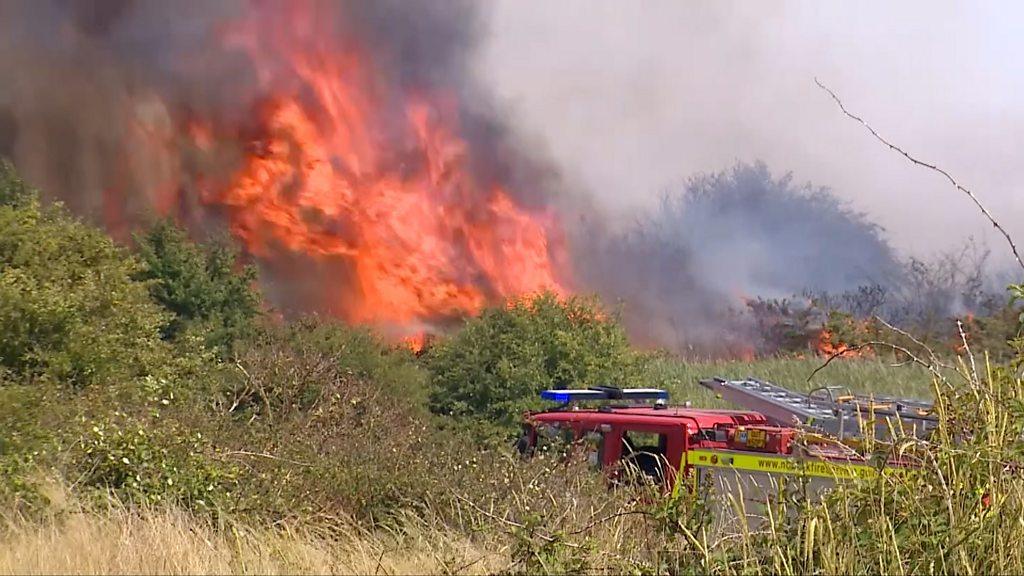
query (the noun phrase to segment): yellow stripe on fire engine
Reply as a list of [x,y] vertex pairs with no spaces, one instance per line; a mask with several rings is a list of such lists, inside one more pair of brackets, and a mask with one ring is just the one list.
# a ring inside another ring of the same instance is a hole
[[[706,468],[714,468],[763,473],[797,475],[838,479],[869,478],[877,477],[879,471],[873,466],[857,463],[840,463],[823,460],[814,460],[764,454],[741,454],[734,452],[710,450],[692,450],[686,453],[686,460],[689,465]],[[902,472],[903,468],[883,468],[884,475]]]

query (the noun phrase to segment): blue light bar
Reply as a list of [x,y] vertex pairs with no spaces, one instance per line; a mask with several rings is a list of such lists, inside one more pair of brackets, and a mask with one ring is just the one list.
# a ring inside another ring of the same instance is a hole
[[562,403],[566,403],[583,400],[597,400],[608,399],[608,396],[604,393],[592,390],[546,390],[541,392],[541,399]]
[[607,400],[617,399],[628,400],[668,400],[668,394],[665,390],[649,388],[620,389],[607,387],[598,387],[589,389],[559,390],[546,390],[541,392],[541,399],[565,404],[578,401]]

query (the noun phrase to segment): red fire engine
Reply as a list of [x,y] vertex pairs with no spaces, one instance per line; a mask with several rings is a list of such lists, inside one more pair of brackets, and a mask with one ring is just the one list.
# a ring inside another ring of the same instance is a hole
[[[855,450],[857,435],[866,428],[864,422],[874,422],[877,430],[899,427],[910,433],[924,434],[935,424],[927,403],[902,399],[861,397],[827,387],[803,396],[772,384],[753,379],[732,381],[717,379],[700,382],[725,398],[759,407],[759,411],[702,409],[667,405],[667,392],[656,389],[624,389],[601,386],[584,390],[546,390],[541,398],[559,403],[556,408],[527,414],[519,449],[528,455],[554,442],[583,446],[589,454],[592,464],[614,478],[631,467],[671,490],[676,486],[679,473],[696,480],[708,472],[756,475],[794,475],[832,479],[867,477],[901,470],[899,463],[874,464]],[[590,408],[583,404],[596,401],[602,405]]]

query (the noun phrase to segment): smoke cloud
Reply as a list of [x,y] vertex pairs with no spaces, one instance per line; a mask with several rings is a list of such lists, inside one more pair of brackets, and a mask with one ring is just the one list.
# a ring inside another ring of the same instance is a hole
[[890,139],[917,156],[943,166],[972,189],[1017,239],[1024,239],[1024,195],[1020,191],[1019,143],[1024,137],[1024,111],[1017,96],[1024,90],[1024,76],[1012,55],[1024,52],[1024,36],[1019,31],[1024,4],[1000,1],[982,3],[912,0],[896,4],[874,0],[845,4],[776,0],[754,3],[732,0],[619,2],[612,0],[567,0],[555,3],[526,0],[495,0],[479,70],[496,93],[513,107],[520,127],[548,149],[566,177],[580,183],[600,204],[617,214],[656,207],[664,187],[695,173],[720,170],[737,162],[763,160],[776,172],[792,170],[796,178],[830,186],[836,196],[883,227],[900,255],[929,259],[937,252],[958,249],[970,235],[991,247],[993,265],[1011,264],[1008,252],[985,218],[938,176],[914,166],[874,141],[861,126],[847,119],[814,83],[816,76],[840,94],[845,103]]
[[791,174],[774,177],[764,164],[740,164],[727,171],[695,176],[682,186],[664,193],[657,208],[649,211],[623,232],[604,236],[603,243],[581,260],[590,285],[598,286],[607,299],[623,301],[625,318],[634,333],[646,336],[649,342],[699,354],[733,354],[772,350],[769,343],[760,342],[745,303],[756,298],[783,299],[810,292],[842,293],[864,286],[898,286],[903,269],[877,227],[839,201],[827,188],[794,184]]
[[[711,163],[686,172],[703,173],[663,194],[659,204],[608,201],[640,189],[652,195],[680,171],[657,183],[661,173],[622,153],[617,133],[641,137],[647,124],[666,119],[650,115],[635,125],[613,116],[584,130],[571,129],[574,118],[589,117],[594,102],[550,91],[567,83],[607,78],[636,87],[638,100],[624,99],[616,104],[641,116],[652,108],[642,98],[659,98],[646,75],[659,73],[637,68],[646,77],[619,78],[608,72],[624,65],[613,60],[595,74],[576,67],[555,75],[554,83],[536,83],[547,100],[526,110],[493,97],[493,87],[507,97],[510,83],[524,63],[512,57],[496,57],[501,31],[494,26],[508,21],[508,14],[483,12],[476,2],[41,0],[33,3],[0,3],[0,155],[11,156],[26,178],[77,213],[107,226],[117,238],[159,214],[170,214],[199,235],[223,233],[231,212],[203,201],[203,186],[222,186],[252,154],[264,128],[253,115],[275,92],[296,92],[300,98],[312,98],[274,35],[262,33],[276,28],[286,12],[302,6],[302,17],[288,22],[288,40],[337,50],[356,49],[370,59],[374,104],[383,110],[379,139],[397,143],[388,162],[396,171],[415,170],[417,160],[403,150],[409,129],[395,119],[404,118],[407,102],[425,93],[453,102],[459,135],[472,152],[466,156],[475,182],[503,188],[530,212],[557,214],[569,246],[569,262],[557,262],[573,291],[599,293],[606,301],[622,303],[626,321],[638,341],[679,350],[730,351],[750,345],[752,322],[744,315],[744,300],[755,297],[785,297],[802,291],[847,291],[866,284],[895,285],[901,267],[880,229],[827,189],[798,183],[762,164],[740,164],[722,173],[706,172],[733,162]],[[332,295],[343,302],[359,282],[310,256],[258,259],[273,303],[285,310],[338,312],[346,305],[325,299],[325,286],[344,293]],[[566,162],[566,143],[584,134],[593,160]],[[189,128],[197,117],[211,126],[232,126],[208,145]],[[475,269],[455,271],[492,297],[498,288]],[[563,59],[587,52],[587,40],[572,48],[561,42],[556,55]],[[606,183],[578,176],[594,162]],[[550,131],[553,157],[538,143],[537,133]],[[682,160],[693,146],[659,151]],[[693,87],[712,99],[721,86]],[[700,35],[701,22],[688,22],[686,29]],[[728,132],[727,127],[704,125],[704,130]],[[253,66],[252,51],[260,53],[260,66]],[[736,156],[746,149],[735,140]]]
[[[268,95],[251,61],[239,50],[225,50],[227,28],[245,14],[268,28],[294,4],[286,1],[164,2],[153,0],[48,0],[0,5],[0,73],[5,80],[0,89],[0,153],[12,157],[26,176],[44,191],[68,202],[77,212],[102,219],[105,195],[115,194],[128,222],[137,221],[154,202],[161,187],[189,184],[178,180],[179,160],[144,156],[161,152],[160,147],[137,145],[141,137],[168,141],[186,113],[237,123],[247,122],[255,104]],[[392,88],[384,97],[399,100],[418,90],[445,90],[465,103],[458,110],[464,138],[490,153],[473,155],[474,169],[487,178],[508,183],[512,189],[527,191],[536,202],[551,194],[544,186],[549,170],[510,141],[511,134],[467,66],[479,41],[480,16],[473,3],[456,0],[434,3],[386,1],[306,2],[311,20],[296,35],[318,44],[317,34],[338,50],[355,45],[369,53],[380,85]]]

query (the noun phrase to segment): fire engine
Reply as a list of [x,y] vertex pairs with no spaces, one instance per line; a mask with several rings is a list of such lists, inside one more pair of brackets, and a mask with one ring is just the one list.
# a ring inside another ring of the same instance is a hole
[[519,449],[527,456],[556,444],[585,449],[592,464],[614,479],[629,469],[662,485],[666,491],[678,488],[681,478],[699,479],[709,475],[778,475],[837,480],[897,473],[906,468],[897,461],[874,462],[860,451],[864,433],[886,436],[894,433],[924,435],[937,424],[929,404],[918,400],[859,396],[839,387],[824,387],[803,395],[758,379],[728,380],[718,378],[699,382],[724,399],[744,405],[750,410],[704,409],[668,405],[668,392],[659,389],[602,387],[574,390],[545,390],[540,397],[558,404],[554,408],[526,414]]

